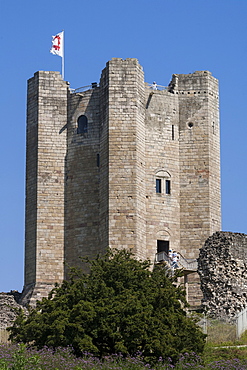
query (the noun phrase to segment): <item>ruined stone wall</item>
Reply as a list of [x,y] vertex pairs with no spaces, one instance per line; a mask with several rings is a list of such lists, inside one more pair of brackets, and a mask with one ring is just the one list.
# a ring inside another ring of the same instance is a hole
[[19,301],[21,293],[13,291],[12,292],[6,293],[0,293],[0,327],[1,329],[5,329],[13,324],[13,321],[16,319],[19,307],[23,309],[23,307],[18,303]]
[[230,321],[234,318],[237,313],[247,307],[247,235],[243,234],[228,232],[216,232],[206,240],[205,244],[200,250],[198,262],[198,270],[201,281],[201,287],[203,294],[203,306],[209,316],[220,318]]

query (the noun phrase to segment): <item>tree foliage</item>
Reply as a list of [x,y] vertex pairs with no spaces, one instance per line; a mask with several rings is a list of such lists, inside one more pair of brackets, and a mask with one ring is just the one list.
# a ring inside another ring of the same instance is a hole
[[111,252],[90,262],[90,273],[86,274],[75,270],[71,275],[71,279],[53,290],[47,299],[37,302],[36,308],[31,309],[27,317],[20,313],[10,330],[10,337],[12,341],[18,342],[31,343],[40,348],[44,346],[55,347],[72,345],[77,355],[86,351],[98,356],[102,356],[121,352],[124,355],[133,355],[138,352],[142,352],[147,359],[156,359],[160,357],[170,357],[175,361],[180,353],[193,351],[199,353],[203,350],[205,337],[192,319],[188,318],[182,306],[186,305],[184,290],[180,287],[175,287],[174,278],[168,277],[166,269],[157,267],[151,273],[149,262],[139,262],[128,252],[123,250]]

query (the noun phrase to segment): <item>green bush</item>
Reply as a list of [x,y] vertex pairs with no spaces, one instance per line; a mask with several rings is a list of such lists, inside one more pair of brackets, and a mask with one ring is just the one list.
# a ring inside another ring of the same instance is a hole
[[109,253],[90,262],[90,273],[86,274],[78,271],[74,271],[69,282],[65,281],[61,286],[54,289],[48,298],[38,302],[35,309],[31,309],[27,318],[21,311],[10,331],[10,339],[15,342],[31,343],[39,348],[46,346],[54,348],[61,346],[65,347],[71,345],[74,349],[77,356],[87,351],[101,358],[109,354],[120,353],[126,356],[141,352],[147,361],[154,361],[161,357],[170,357],[174,363],[182,352],[193,352],[200,353],[204,350],[205,336],[192,319],[188,318],[182,306],[186,306],[185,293],[181,287],[176,287],[174,283],[175,278],[169,278],[166,269],[157,266],[151,273],[149,261],[141,262],[136,260],[129,252],[122,250]]

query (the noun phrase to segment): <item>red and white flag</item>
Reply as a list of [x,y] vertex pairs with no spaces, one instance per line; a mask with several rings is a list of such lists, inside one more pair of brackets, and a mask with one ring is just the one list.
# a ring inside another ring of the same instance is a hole
[[57,55],[63,57],[64,55],[64,31],[63,31],[53,36],[52,37],[52,46],[50,50],[51,53],[55,55]]

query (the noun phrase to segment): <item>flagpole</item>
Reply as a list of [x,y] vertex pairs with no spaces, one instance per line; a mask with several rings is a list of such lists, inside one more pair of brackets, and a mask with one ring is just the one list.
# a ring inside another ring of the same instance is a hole
[[64,30],[62,30],[63,34],[63,47],[62,51],[63,49],[62,62],[62,77],[64,80],[64,43],[65,45],[64,40]]

